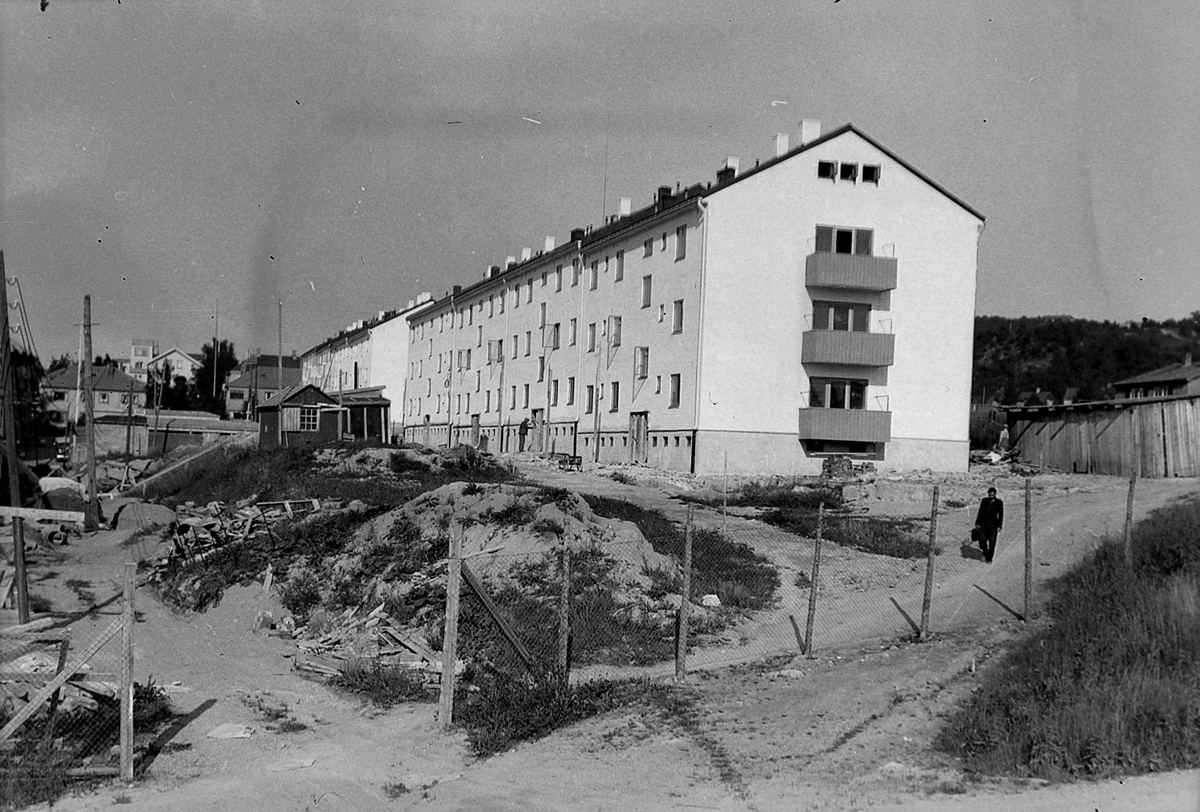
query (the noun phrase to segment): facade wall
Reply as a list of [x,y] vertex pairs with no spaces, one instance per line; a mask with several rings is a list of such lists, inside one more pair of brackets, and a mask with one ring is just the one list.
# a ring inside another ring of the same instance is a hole
[[[809,406],[810,376],[867,380],[866,408],[892,412],[891,440],[875,464],[884,469],[909,465],[914,444],[940,447],[925,454],[942,470],[966,470],[977,241],[980,221],[865,140],[851,132],[793,156],[769,170],[709,195],[698,429],[703,432],[748,432],[761,437],[736,443],[740,449],[772,445],[768,457],[739,451],[730,471],[754,473],[766,465],[779,472],[818,473],[822,457],[807,456],[795,433],[799,409]],[[894,333],[894,364],[876,367],[800,363],[803,333],[814,325],[814,299],[871,304],[869,332]],[[805,259],[814,252],[817,225],[872,229],[873,255],[897,259],[897,288],[881,292],[806,286]],[[816,177],[818,160],[880,165],[880,183],[833,181]],[[697,473],[715,473],[702,441]],[[767,436],[793,437],[786,447],[775,448]]]

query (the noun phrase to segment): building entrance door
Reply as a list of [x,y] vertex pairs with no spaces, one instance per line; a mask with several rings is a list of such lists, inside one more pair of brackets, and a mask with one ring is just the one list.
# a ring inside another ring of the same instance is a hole
[[478,414],[471,415],[470,434],[470,444],[472,447],[479,448],[480,440],[480,415]]
[[630,414],[630,444],[631,454],[630,461],[636,463],[646,463],[648,459],[648,412],[636,412]]
[[543,452],[545,447],[545,422],[543,409],[533,409],[531,413],[532,416],[529,435],[530,443],[529,450],[539,454]]

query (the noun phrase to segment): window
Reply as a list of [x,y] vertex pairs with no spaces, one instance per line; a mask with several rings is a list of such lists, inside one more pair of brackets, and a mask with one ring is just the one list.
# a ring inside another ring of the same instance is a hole
[[644,346],[635,347],[634,356],[635,378],[640,380],[648,378],[649,354],[649,348]]
[[591,322],[588,326],[587,345],[587,352],[594,352],[596,348],[596,324]]
[[540,310],[538,328],[546,328],[546,310],[547,306],[545,302],[540,304]]
[[491,410],[491,404],[492,400],[491,391],[490,389],[485,392],[485,413],[490,412]]
[[109,403],[109,393],[105,392],[99,392],[98,397],[99,403],[105,404]]
[[319,420],[318,415],[318,409],[315,407],[300,407],[300,419],[299,426],[301,432],[314,432],[318,431]]
[[680,402],[681,374],[675,373],[670,376],[669,383],[669,408],[678,408]]
[[476,371],[475,382],[475,391],[477,392],[481,391],[481,371]]
[[622,250],[616,252],[615,260],[614,282],[622,281],[624,276],[624,251]]
[[574,405],[575,401],[575,392],[576,380],[573,376],[568,378],[567,387],[567,406]]
[[530,384],[523,384],[523,397],[522,408],[528,408],[529,404]]
[[512,347],[512,358],[515,359],[519,356],[519,344],[518,335],[514,334],[512,337],[511,345]]
[[869,328],[869,319],[871,308],[869,304],[822,301],[814,301],[813,330],[825,330],[867,332]]
[[593,260],[590,265],[589,284],[589,290],[596,290],[598,286],[598,260]]
[[819,161],[817,169],[818,178],[835,180],[837,173],[837,163],[830,161]]
[[525,346],[524,355],[527,357],[531,355],[532,340],[531,339],[531,331],[526,331],[525,336]]
[[595,401],[595,387],[590,384],[586,386],[585,411],[586,414],[592,414],[594,409]]
[[511,388],[511,398],[510,409],[515,409],[517,405],[517,388],[514,384]]
[[662,232],[660,240],[660,250],[665,253],[667,249],[667,232]]
[[850,409],[862,410],[866,408],[866,396],[867,380],[862,380],[812,377],[810,381],[810,408]]
[[513,309],[519,308],[520,304],[520,284],[518,283],[513,290]]
[[683,329],[684,317],[683,299],[674,300],[672,312],[672,333],[675,334],[681,333]]
[[498,363],[502,363],[504,357],[503,344],[502,340],[488,341],[488,364]]
[[457,394],[455,398],[455,413],[462,413],[462,394]]
[[495,313],[495,305],[494,296],[489,296],[488,301],[488,311],[489,318],[494,317]]
[[471,352],[470,348],[465,350],[460,350],[458,356],[458,370],[469,370],[471,367]]
[[562,289],[563,269],[563,265],[558,265],[555,274],[555,291],[559,293]]
[[686,247],[687,225],[677,227],[676,232],[676,243],[675,260],[679,261],[684,259],[686,255]]
[[558,349],[560,345],[560,323],[556,323],[551,327],[548,339],[548,345],[550,349]]
[[619,409],[619,382],[614,380],[611,384],[611,390],[610,405],[609,412],[617,412]]
[[483,333],[482,326],[477,327],[477,347],[483,347]]
[[577,258],[572,261],[572,276],[571,287],[578,286],[580,274],[580,260]]
[[470,305],[467,309],[467,321],[468,325],[473,325],[473,318],[474,306]]
[[546,272],[543,272],[541,276],[541,285],[545,287],[548,283],[548,276]]
[[505,312],[505,307],[506,293],[502,293],[498,298],[498,310],[501,315]]
[[538,363],[538,375],[537,382],[545,382],[546,360],[545,356],[539,356]]
[[842,163],[839,168],[839,179],[845,181],[856,182],[858,175],[858,163]]
[[873,183],[877,185],[879,182],[881,171],[880,165],[863,165],[862,170],[862,181],[865,183]]
[[652,276],[647,275],[642,277],[641,302],[641,308],[647,308],[651,306],[652,290]]
[[618,316],[610,316],[609,335],[609,342],[612,347],[618,347],[621,345],[622,323],[622,317]]
[[569,322],[569,345],[575,346],[577,342],[577,318],[572,318]]
[[558,406],[559,400],[559,380],[554,378],[551,382],[551,399],[550,406]]
[[527,290],[526,303],[532,303],[533,295],[533,289],[534,285],[532,280],[530,280],[527,286]]
[[644,241],[643,246],[643,257],[650,257],[653,253],[653,237]]
[[873,238],[873,231],[869,229],[859,229],[825,226],[816,226],[816,234],[815,247],[817,253],[855,254],[868,256],[872,254]]

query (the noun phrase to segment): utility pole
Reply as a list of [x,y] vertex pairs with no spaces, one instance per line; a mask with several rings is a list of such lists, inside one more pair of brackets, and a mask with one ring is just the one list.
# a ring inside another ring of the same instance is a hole
[[[0,362],[3,366],[3,424],[10,502],[12,507],[21,507],[19,468],[15,438],[13,366],[9,326],[7,290],[7,278],[4,272],[3,252],[0,250],[0,330],[2,334],[0,341]],[[29,623],[29,608],[24,547],[23,519],[15,516],[11,519],[14,556],[14,586],[16,594],[19,624]]]
[[217,396],[217,374],[219,354],[219,297],[216,302],[214,318],[213,365],[213,376],[212,397],[215,402]]
[[85,424],[85,503],[84,532],[94,532],[98,526],[97,497],[95,475],[94,391],[93,368],[92,360],[91,307],[90,294],[84,296],[84,353],[84,385],[83,389]]
[[[278,379],[277,380],[278,390],[281,394],[283,390],[282,329],[282,299],[278,300],[278,345],[277,368]],[[278,443],[281,448],[283,444],[283,416],[282,397],[278,409]]]
[[132,415],[134,396],[133,381],[131,380],[129,386],[127,405],[126,434],[125,450],[124,461],[127,468],[130,463],[131,449]]

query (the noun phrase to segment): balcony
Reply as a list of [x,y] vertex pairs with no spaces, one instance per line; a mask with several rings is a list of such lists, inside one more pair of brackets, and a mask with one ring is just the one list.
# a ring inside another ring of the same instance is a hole
[[894,334],[845,331],[841,330],[810,330],[803,334],[801,352],[801,363],[820,363],[872,367],[891,366],[894,362]]
[[891,412],[887,411],[874,411],[851,409],[801,408],[799,412],[799,439],[886,443],[890,441]]
[[895,258],[850,254],[828,253],[813,253],[806,257],[805,286],[861,290],[880,292],[897,288],[897,262]]

